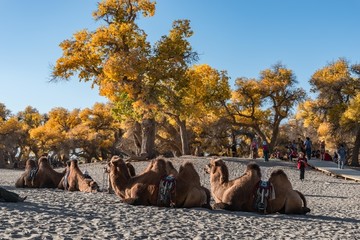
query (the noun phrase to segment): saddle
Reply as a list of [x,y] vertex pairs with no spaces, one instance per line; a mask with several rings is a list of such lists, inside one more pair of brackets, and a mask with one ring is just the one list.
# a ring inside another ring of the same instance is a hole
[[268,201],[274,199],[275,199],[275,192],[273,188],[273,185],[268,181],[264,181],[260,180],[256,186],[255,189],[255,198],[254,207],[258,212],[266,214],[266,210],[268,205]]
[[160,181],[159,188],[158,205],[160,206],[164,206],[169,207],[167,206],[174,207],[175,207],[175,200],[172,196],[175,192],[176,185],[176,181],[175,177],[171,176],[164,176]]
[[36,167],[33,168],[32,167],[29,173],[28,179],[29,181],[34,180],[37,174],[38,170],[38,168]]

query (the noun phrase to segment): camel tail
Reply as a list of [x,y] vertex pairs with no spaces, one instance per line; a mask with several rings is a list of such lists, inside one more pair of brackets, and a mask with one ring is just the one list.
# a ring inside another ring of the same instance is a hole
[[305,214],[311,211],[307,206],[307,202],[305,196],[299,191],[295,190],[299,195],[303,202],[304,206],[302,207],[303,213],[304,214]]

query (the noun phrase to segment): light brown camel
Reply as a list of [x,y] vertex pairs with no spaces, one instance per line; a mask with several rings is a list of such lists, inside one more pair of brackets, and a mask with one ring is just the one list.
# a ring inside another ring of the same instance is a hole
[[173,165],[170,161],[166,161],[166,167],[167,175],[166,179],[169,179],[169,176],[175,179],[174,185],[174,189],[169,196],[163,196],[162,199],[167,198],[167,200],[159,205],[169,206],[172,205],[175,207],[182,208],[203,207],[211,209],[210,201],[211,195],[209,190],[205,187],[201,186],[200,177],[196,170],[191,162],[186,162],[180,166],[179,171],[176,170]]
[[14,186],[18,188],[33,187],[32,181],[36,174],[38,170],[37,164],[34,160],[30,159],[26,161],[25,170],[17,180]]
[[99,191],[99,187],[97,183],[92,179],[85,176],[79,168],[77,160],[72,160],[70,161],[70,165],[68,168],[68,173],[67,180],[63,179],[62,182],[67,181],[67,186],[68,186],[67,190],[72,191],[91,192],[95,192]]
[[229,180],[229,176],[228,169],[224,161],[219,159],[215,160],[212,160],[205,170],[210,176],[211,192],[215,202],[213,209],[222,209],[234,211],[254,211],[253,205],[254,199],[254,189],[256,185],[261,179],[261,174],[260,167],[256,163],[252,163],[248,164],[245,173],[241,176],[233,180]]
[[[132,177],[133,177],[137,174],[136,173],[134,166],[129,162],[127,162],[125,163],[128,170],[129,175]],[[112,187],[111,180],[112,179],[108,178],[108,183],[107,192],[113,194],[111,193],[115,193]],[[108,162],[106,166],[104,168],[104,172],[108,174],[110,173],[110,162]]]
[[269,181],[274,187],[275,194],[275,198],[269,201],[267,207],[267,213],[274,213],[276,212],[288,214],[305,214],[311,211],[307,206],[306,200],[303,194],[297,190],[293,190],[293,187],[284,171],[280,169],[273,171],[270,176]]
[[70,166],[71,162],[69,161],[67,161],[66,164],[65,174],[64,175],[60,181],[58,185],[58,189],[67,190],[68,190],[69,187],[68,180],[69,175],[70,171]]
[[123,159],[118,156],[113,156],[110,162],[109,176],[112,188],[114,189],[116,195],[117,195],[125,202],[129,204],[136,205],[151,205],[156,206],[158,203],[158,188],[161,178],[166,175],[166,170],[165,161],[160,159],[152,160],[146,170],[141,174],[131,177],[127,166]]
[[33,187],[36,188],[56,188],[61,180],[65,173],[65,171],[61,172],[61,173],[54,170],[49,163],[47,157],[40,157],[38,161],[38,169],[37,173],[32,181]]

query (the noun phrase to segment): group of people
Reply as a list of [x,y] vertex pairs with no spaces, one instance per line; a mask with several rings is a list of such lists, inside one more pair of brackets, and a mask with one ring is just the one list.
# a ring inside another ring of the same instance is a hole
[[[322,160],[327,161],[333,161],[333,159],[326,148],[325,142],[323,139],[320,143],[320,149],[318,155],[313,149],[313,145],[310,137],[306,137],[305,141],[302,141],[301,138],[298,138],[297,142],[294,140],[287,145],[288,151],[288,159],[293,160],[291,159],[297,158],[297,166],[300,171],[300,180],[303,181],[305,177],[305,170],[307,165],[307,161],[311,159],[314,154]],[[346,158],[346,150],[344,144],[340,144],[334,155],[334,161],[337,161],[339,169],[343,169],[345,164]],[[251,144],[252,158],[255,159],[258,157],[258,150],[260,146],[256,137],[254,137]],[[268,142],[264,141],[260,144],[263,151],[264,160],[269,162],[269,148],[267,143]]]

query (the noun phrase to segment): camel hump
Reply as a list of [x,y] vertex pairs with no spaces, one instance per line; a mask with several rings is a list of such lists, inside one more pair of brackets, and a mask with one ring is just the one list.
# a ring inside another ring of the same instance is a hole
[[278,170],[274,170],[271,174],[270,177],[282,176],[286,176],[287,177],[286,173],[281,169],[276,169]]
[[195,167],[194,167],[193,163],[189,162],[185,162],[184,164],[180,166],[179,171],[179,173],[186,170],[189,171],[195,171]]

